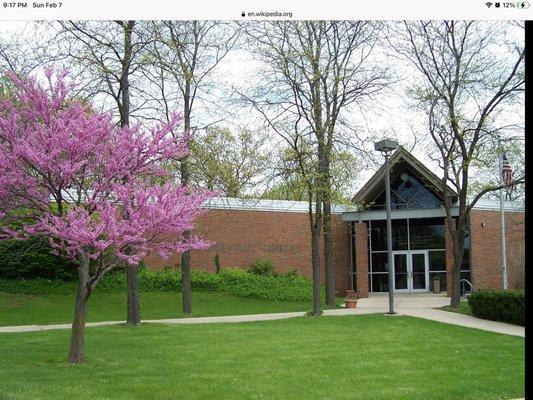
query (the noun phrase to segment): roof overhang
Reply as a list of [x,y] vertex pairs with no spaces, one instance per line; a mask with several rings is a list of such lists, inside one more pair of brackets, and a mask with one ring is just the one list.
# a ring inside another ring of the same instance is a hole
[[[433,218],[446,217],[446,210],[441,206],[440,208],[422,209],[399,209],[391,210],[391,219],[403,219],[426,218]],[[357,221],[359,222],[371,220],[386,220],[386,210],[361,210],[363,211],[342,212],[342,221]],[[458,208],[454,206],[451,210],[451,216],[458,216]]]

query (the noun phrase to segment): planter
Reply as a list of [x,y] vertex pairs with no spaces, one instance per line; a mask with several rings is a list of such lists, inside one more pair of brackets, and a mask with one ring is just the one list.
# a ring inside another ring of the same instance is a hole
[[433,280],[433,292],[437,294],[441,292],[440,282],[440,278],[438,277],[434,277]]
[[356,290],[347,290],[346,293],[346,298],[349,299],[355,299],[356,297]]
[[345,298],[345,308],[356,308],[357,302],[357,300],[355,299]]

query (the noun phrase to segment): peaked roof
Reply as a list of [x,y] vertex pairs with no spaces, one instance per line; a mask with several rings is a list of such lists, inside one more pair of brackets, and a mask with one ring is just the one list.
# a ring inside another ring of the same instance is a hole
[[[406,163],[423,183],[440,197],[445,198],[441,186],[443,181],[401,145],[390,157],[390,178],[391,182],[402,172],[395,167],[402,164],[402,161]],[[357,203],[374,201],[384,189],[383,182],[385,175],[385,164],[383,164],[376,172],[357,193],[352,200]],[[452,201],[457,198],[457,194],[453,189],[448,186],[448,194],[452,197]]]

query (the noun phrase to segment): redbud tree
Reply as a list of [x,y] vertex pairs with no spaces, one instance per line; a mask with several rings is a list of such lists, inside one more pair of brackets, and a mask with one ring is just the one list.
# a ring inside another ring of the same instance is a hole
[[124,265],[136,265],[150,252],[158,252],[162,258],[189,250],[206,248],[210,244],[195,236],[184,236],[184,232],[193,230],[195,220],[202,211],[201,205],[210,194],[178,185],[165,168],[171,160],[184,157],[188,151],[186,133],[178,141],[169,133],[178,128],[179,118],[175,117],[169,122],[147,130],[138,125],[121,128],[114,124],[110,115],[96,112],[91,105],[72,96],[73,84],[69,82],[65,73],[57,74],[47,71],[46,84],[42,85],[35,79],[9,76],[14,85],[14,100],[3,100],[0,104],[0,231],[3,238],[26,238],[33,235],[46,235],[55,252],[75,261],[78,275],[74,318],[68,360],[74,363],[84,362],[84,333],[89,297],[102,277],[114,268]]

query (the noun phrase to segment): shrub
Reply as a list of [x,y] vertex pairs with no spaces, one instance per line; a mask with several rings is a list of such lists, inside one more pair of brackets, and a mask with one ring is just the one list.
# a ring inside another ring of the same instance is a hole
[[491,320],[521,325],[525,325],[525,293],[521,290],[508,290],[486,289],[482,289],[476,291],[469,295],[468,300],[473,315],[477,317]]
[[300,275],[296,269],[290,269],[292,270],[288,270],[284,275],[287,277],[293,277],[298,276]]
[[22,294],[45,295],[50,294],[69,296],[72,296],[75,291],[75,287],[76,283],[62,280],[53,280],[41,278],[25,279],[10,279],[0,278],[0,292],[4,292]]
[[[138,282],[140,290],[148,292],[159,291],[179,291],[182,287],[181,271],[174,269],[166,269],[162,271],[153,270],[141,267],[138,272]],[[191,282],[193,290],[217,291],[219,286],[218,282],[219,280],[216,275],[205,271],[197,270],[191,270]],[[123,270],[119,269],[109,274],[103,279],[99,283],[96,290],[103,291],[122,291],[126,290],[126,279]]]
[[265,259],[261,260],[257,260],[251,264],[249,268],[248,269],[249,272],[258,275],[271,275],[274,273],[275,267],[273,261]]
[[299,275],[288,276],[284,275],[258,275],[242,269],[223,269],[219,275],[221,277],[220,286],[220,290],[233,295],[243,297],[250,297],[267,300],[288,301],[307,301],[312,299],[312,283],[306,278]]
[[[191,270],[191,281],[193,290],[200,291],[223,292],[234,296],[276,301],[310,301],[312,297],[312,284],[306,277],[292,273],[288,275],[257,275],[242,269],[221,269],[219,274],[198,270]],[[67,282],[59,280],[49,280],[40,278],[32,279],[20,279],[12,280],[0,278],[0,291],[15,293],[38,294],[49,294],[70,295],[74,292],[75,282]],[[138,277],[140,290],[145,292],[156,291],[181,291],[181,271],[169,269],[162,271],[156,271],[140,267]],[[101,280],[96,288],[94,293],[111,292],[126,292],[126,279],[123,271],[118,269],[108,274]]]
[[76,275],[76,268],[73,262],[54,255],[51,252],[49,244],[41,238],[36,237],[26,240],[8,240],[0,241],[0,277],[13,279],[20,278],[41,278],[52,279],[73,280]]

